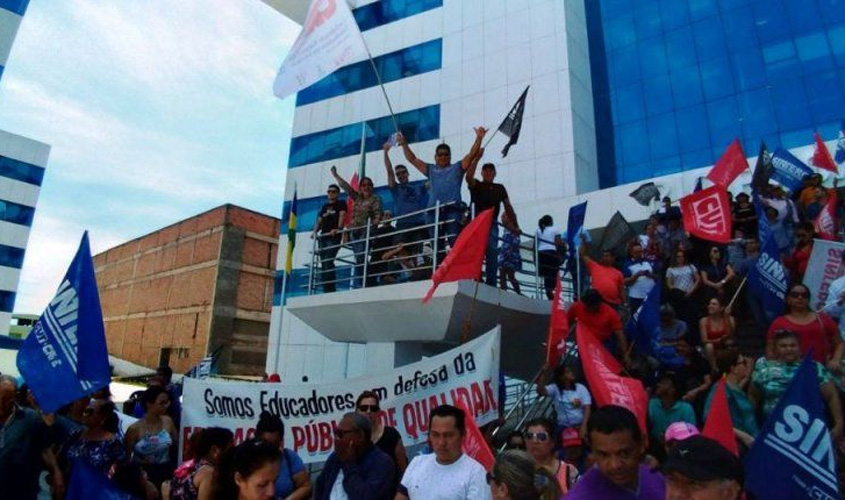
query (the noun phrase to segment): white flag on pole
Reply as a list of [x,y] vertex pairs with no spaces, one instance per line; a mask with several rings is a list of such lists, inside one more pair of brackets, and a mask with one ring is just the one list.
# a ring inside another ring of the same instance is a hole
[[339,68],[367,58],[368,54],[362,35],[349,8],[346,0],[312,0],[302,30],[281,67],[274,83],[274,94],[281,99],[302,89],[318,81]]

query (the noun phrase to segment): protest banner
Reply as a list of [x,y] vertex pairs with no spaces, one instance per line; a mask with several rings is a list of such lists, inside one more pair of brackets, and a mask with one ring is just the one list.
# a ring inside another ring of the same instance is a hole
[[357,396],[365,390],[371,390],[380,396],[381,417],[386,425],[396,428],[406,447],[427,441],[429,411],[440,404],[454,404],[459,401],[467,407],[479,426],[498,418],[499,362],[500,330],[498,326],[486,334],[449,351],[380,375],[368,376],[331,383],[286,385],[275,383],[238,382],[185,378],[184,383],[180,437],[180,455],[186,441],[196,428],[216,426],[230,429],[235,435],[235,443],[253,437],[255,424],[263,410],[279,415],[285,423],[285,446],[296,451],[305,463],[324,462],[333,451],[334,431],[343,414],[354,411]]
[[845,273],[845,267],[843,263],[842,255],[845,250],[845,244],[826,240],[815,239],[812,251],[804,278],[804,283],[809,289],[811,296],[811,302],[810,307],[815,310],[821,310],[826,302],[830,285],[833,281]]

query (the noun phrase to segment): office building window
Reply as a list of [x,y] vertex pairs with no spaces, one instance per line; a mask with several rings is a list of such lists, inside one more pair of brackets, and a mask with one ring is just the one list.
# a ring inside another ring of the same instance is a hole
[[40,167],[10,158],[0,156],[0,177],[4,177],[39,186],[42,184],[45,169]]
[[25,249],[4,245],[0,245],[0,266],[2,266],[20,269],[23,263],[25,251]]
[[443,6],[443,0],[381,0],[376,2],[368,4],[353,10],[353,14],[361,31],[365,31],[427,11]]
[[16,295],[15,293],[10,291],[0,290],[0,312],[12,312],[14,306]]
[[35,209],[31,207],[4,200],[0,200],[0,221],[3,221],[23,225],[28,227],[32,225]]

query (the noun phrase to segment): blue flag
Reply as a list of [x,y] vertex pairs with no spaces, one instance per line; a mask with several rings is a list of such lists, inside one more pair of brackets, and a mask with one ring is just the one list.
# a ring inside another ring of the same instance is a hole
[[649,355],[654,355],[654,349],[657,344],[657,338],[659,334],[660,322],[661,286],[654,286],[643,303],[638,310],[634,312],[626,325],[626,335],[629,341],[633,341],[637,349],[637,352]]
[[72,469],[71,476],[66,495],[64,500],[137,500],[137,497],[131,495],[117,488],[115,484],[97,470],[92,468],[82,460],[78,460],[74,464]]
[[843,119],[841,125],[837,142],[837,146],[834,159],[838,166],[842,166],[845,162],[845,119]]
[[774,169],[771,178],[786,188],[793,193],[799,192],[802,187],[804,178],[814,172],[810,168],[792,154],[781,148],[777,148],[772,157],[772,162]]
[[581,203],[570,207],[568,216],[566,236],[568,264],[567,268],[573,278],[577,276],[576,263],[576,248],[580,246],[580,236],[585,218],[587,201]]
[[800,498],[817,499],[839,499],[833,444],[827,426],[825,409],[822,402],[815,363],[807,355],[788,388],[767,420],[762,431],[756,438],[745,459],[746,489],[760,499],[773,500],[788,500]]
[[68,403],[85,396],[109,384],[110,372],[102,314],[90,250],[87,231],[83,236],[78,250],[55,296],[48,305],[26,339],[17,356],[17,367],[44,412],[51,413]]
[[749,286],[756,296],[760,297],[766,317],[770,323],[783,312],[787,288],[789,279],[787,271],[781,261],[778,247],[773,235],[769,234],[760,250],[759,258],[749,273],[748,278]]
[[766,216],[766,208],[755,189],[752,192],[752,203],[756,213],[758,222],[758,242],[766,242],[770,233],[770,227],[768,219]]

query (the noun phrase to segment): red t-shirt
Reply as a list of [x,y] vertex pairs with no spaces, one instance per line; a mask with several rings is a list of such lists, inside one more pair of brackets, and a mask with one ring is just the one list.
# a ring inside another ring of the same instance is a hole
[[570,323],[574,321],[578,321],[595,333],[599,341],[603,342],[609,338],[613,332],[622,330],[622,325],[621,320],[617,312],[607,304],[602,303],[598,311],[594,313],[587,310],[586,306],[580,301],[573,304],[567,312]]
[[806,355],[809,349],[813,349],[813,359],[818,362],[824,364],[833,351],[833,339],[840,334],[837,325],[830,317],[823,313],[817,313],[819,320],[814,320],[807,324],[801,325],[792,322],[785,316],[780,316],[773,321],[767,333],[767,340],[773,339],[775,330],[784,329],[792,331],[798,334],[802,355]]
[[590,274],[591,280],[591,285],[602,297],[607,302],[613,304],[621,304],[621,299],[620,292],[621,288],[624,283],[624,278],[621,272],[615,268],[602,265],[592,260],[587,260],[586,266]]

